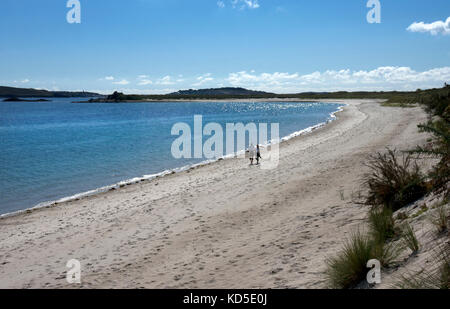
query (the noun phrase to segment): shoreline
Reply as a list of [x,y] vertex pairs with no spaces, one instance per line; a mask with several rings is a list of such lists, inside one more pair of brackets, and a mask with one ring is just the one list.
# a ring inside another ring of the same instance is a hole
[[[365,222],[367,208],[352,202],[352,197],[365,170],[364,163],[367,156],[388,147],[406,149],[426,141],[427,135],[418,132],[417,124],[426,120],[428,116],[419,108],[383,108],[375,100],[351,100],[336,120],[319,129],[281,143],[279,168],[271,171],[261,170],[242,159],[224,160],[180,173],[138,183],[78,200],[0,220],[0,279],[0,288],[257,288],[324,288],[325,259],[340,250],[344,240],[353,230]],[[82,285],[69,285],[66,281],[66,261],[77,258],[82,266]]]
[[[257,98],[253,99],[245,98],[239,99],[238,97],[233,99],[164,99],[160,100],[154,99],[139,100],[109,101],[100,102],[78,101],[74,101],[71,103],[78,104],[115,104],[138,103],[159,103],[182,102],[188,103],[193,102],[200,103],[223,102],[240,102],[244,103],[261,102],[296,102],[300,103],[309,102],[321,102],[325,103],[335,101],[350,101],[345,99],[309,99],[287,98]],[[380,101],[385,101],[384,99]]]
[[[0,214],[0,219],[16,216],[26,213],[56,206],[65,203],[74,201],[121,188],[124,186],[128,186],[145,181],[151,181],[169,175],[181,173],[190,170],[215,163],[222,160],[236,159],[244,151],[240,150],[236,155],[225,155],[219,158],[201,161],[201,162],[165,170],[154,174],[138,176],[130,179],[126,179],[112,184],[100,187],[83,192],[76,193],[72,195],[59,198],[59,199],[41,202],[33,206],[19,210],[2,214]],[[300,136],[311,133],[316,130],[324,127],[337,119],[336,115],[344,110],[347,104],[343,104],[345,105],[340,107],[334,112],[330,113],[330,119],[326,121],[294,132],[286,136],[280,138],[280,144]],[[342,104],[331,100],[328,102],[318,100],[317,102],[321,103]],[[216,102],[221,100],[208,100],[203,102]],[[265,146],[271,144],[270,140]],[[228,102],[228,100],[223,100],[224,102]],[[265,100],[260,102],[266,102]]]

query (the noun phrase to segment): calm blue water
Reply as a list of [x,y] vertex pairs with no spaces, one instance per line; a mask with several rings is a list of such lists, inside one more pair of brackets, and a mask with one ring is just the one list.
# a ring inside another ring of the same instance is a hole
[[280,137],[286,136],[292,133],[331,119],[330,114],[338,109],[339,104],[309,103],[168,103],[113,104],[75,104],[69,102],[80,99],[56,99],[49,103],[0,102],[0,214],[25,209],[46,201],[51,201],[144,175],[148,175],[202,161],[198,159],[174,159],[171,154],[171,144],[178,136],[171,136],[171,129],[174,123],[185,122],[192,126],[194,114],[203,115],[203,123],[216,122],[225,127],[225,123],[271,123],[278,122],[280,126]]

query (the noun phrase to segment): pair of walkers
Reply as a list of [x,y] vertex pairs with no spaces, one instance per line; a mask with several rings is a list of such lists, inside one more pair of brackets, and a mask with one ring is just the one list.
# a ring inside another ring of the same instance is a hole
[[260,151],[261,146],[257,144],[255,147],[252,143],[247,151],[249,156],[250,162],[251,166],[256,158],[256,164],[259,165],[260,158],[261,159],[262,159]]

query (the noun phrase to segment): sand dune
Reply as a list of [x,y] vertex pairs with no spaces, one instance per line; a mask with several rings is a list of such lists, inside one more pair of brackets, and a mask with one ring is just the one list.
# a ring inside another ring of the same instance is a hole
[[[367,209],[353,203],[350,196],[359,189],[360,178],[365,170],[363,163],[369,154],[389,146],[403,149],[422,143],[426,137],[418,132],[417,123],[425,121],[427,115],[418,108],[386,108],[373,101],[340,101],[350,104],[337,115],[338,120],[312,133],[289,140],[281,145],[279,167],[274,170],[262,170],[243,159],[229,159],[181,173],[132,185],[113,191],[0,220],[0,288],[297,288],[324,288],[325,258],[340,249],[343,239],[367,215]],[[69,285],[66,281],[66,262],[71,259],[78,259],[82,264],[81,285]]]

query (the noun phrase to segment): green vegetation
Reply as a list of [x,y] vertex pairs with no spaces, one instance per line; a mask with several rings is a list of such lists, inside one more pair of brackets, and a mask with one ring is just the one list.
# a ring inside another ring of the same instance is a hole
[[117,91],[110,95],[105,100],[118,102],[128,100],[132,101],[133,100],[140,100],[140,97],[142,96],[136,95],[126,95]]
[[83,92],[78,92],[56,91],[51,91],[34,89],[30,89],[10,87],[6,87],[0,86],[0,97],[15,97],[19,98],[20,97],[24,98],[31,97],[47,97],[45,98],[54,97],[96,97],[101,96],[97,93]]
[[440,192],[444,191],[448,198],[449,192],[447,185],[450,179],[450,93],[450,85],[447,85],[438,91],[428,93],[420,97],[420,101],[432,117],[428,123],[419,125],[420,131],[431,133],[433,136],[432,140],[424,147],[420,146],[409,152],[424,156],[428,156],[440,159],[439,163],[435,165],[429,175],[431,187],[435,191]]
[[[138,101],[153,100],[157,101],[180,100],[198,100],[202,99],[209,100],[234,99],[271,99],[275,98],[282,99],[316,100],[325,99],[373,99],[386,100],[385,106],[398,106],[407,107],[419,103],[424,104],[424,99],[437,94],[439,95],[448,91],[448,85],[443,88],[439,89],[419,90],[411,92],[401,92],[397,91],[383,92],[348,92],[344,91],[334,92],[309,92],[290,94],[278,94],[259,91],[254,91],[241,88],[221,88],[193,90],[183,90],[173,93],[162,95],[148,95],[120,94],[120,101]],[[105,99],[100,99],[92,102],[117,102],[113,99],[111,100]]]
[[428,211],[428,208],[425,203],[424,205],[422,205],[419,211],[412,215],[412,218],[415,218],[420,216],[426,212]]
[[3,102],[48,102],[51,100],[43,99],[21,99],[17,97],[11,97],[4,99]]
[[[438,110],[441,115],[446,106],[444,102],[439,102],[439,98],[443,98],[448,97],[450,90],[450,85],[445,84],[443,88],[436,88],[432,89],[424,90],[419,89],[414,92],[385,92],[386,105],[392,104],[394,105],[402,104],[405,106],[418,103],[422,105],[427,106],[432,110]],[[448,107],[448,101],[447,104]]]
[[235,95],[240,96],[244,95],[245,96],[273,96],[277,94],[262,91],[258,91],[250,90],[238,87],[223,87],[221,88],[214,88],[194,90],[194,89],[185,90],[181,90],[177,92],[170,94],[172,95],[187,96],[208,96],[212,95],[233,96]]
[[400,221],[404,221],[404,220],[408,219],[408,215],[404,212],[400,212],[402,213],[398,213],[396,217],[396,220]]
[[385,207],[395,211],[424,196],[427,192],[427,188],[423,176],[417,163],[413,161],[410,154],[404,154],[400,162],[395,150],[389,150],[384,154],[378,153],[370,158],[367,164],[371,172],[365,175],[364,184],[369,190],[368,194],[365,201],[366,205]]
[[125,94],[117,92],[117,91],[103,99],[96,99],[88,101],[90,102],[102,102],[106,103],[111,102],[144,101],[152,101],[185,100],[197,100],[206,99],[210,100],[231,99],[253,99],[276,98],[280,96],[276,94],[259,91],[254,91],[241,88],[229,88],[204,89],[198,90],[182,90],[174,93],[162,95],[145,95]]
[[398,233],[396,228],[392,210],[387,207],[374,207],[369,212],[368,220],[369,224],[373,255],[375,259],[379,260],[383,267],[389,267],[402,252],[404,248],[393,242]]
[[[414,253],[418,252],[420,248],[419,242],[411,225],[406,221],[401,234],[401,241],[393,242],[397,234],[393,212],[416,201],[429,192],[443,192],[447,198],[437,207],[437,215],[433,222],[440,234],[448,230],[448,222],[449,216],[445,207],[448,201],[449,194],[450,156],[450,104],[450,86],[446,84],[444,88],[404,93],[384,93],[386,101],[383,105],[387,106],[408,107],[420,103],[430,115],[429,123],[418,126],[420,130],[432,134],[433,138],[427,141],[427,145],[399,155],[395,150],[389,150],[384,154],[378,153],[370,158],[367,165],[371,171],[364,177],[364,187],[368,189],[368,194],[364,198],[363,204],[371,206],[368,218],[370,229],[368,236],[359,233],[353,234],[336,257],[328,259],[326,275],[330,286],[334,288],[354,288],[364,279],[367,273],[366,262],[374,257],[379,260],[383,267],[387,267],[396,259],[406,246]],[[400,288],[411,288],[450,289],[450,245],[447,241],[439,254],[434,258],[436,267],[403,277],[394,286]],[[427,175],[423,175],[415,159],[411,155],[430,156],[440,160]],[[427,211],[428,207],[424,204],[418,212],[411,217],[415,218]],[[397,220],[405,220],[409,217],[403,212],[397,215]]]
[[426,184],[418,166],[410,154],[401,154],[401,160],[395,151],[389,150],[384,154],[378,153],[370,158],[368,165],[370,172],[364,177],[364,185],[369,189],[364,204],[371,206],[368,216],[369,230],[368,235],[363,235],[359,232],[351,236],[337,256],[327,260],[327,280],[332,288],[353,288],[359,284],[367,273],[366,263],[373,258],[378,259],[383,267],[389,267],[398,257],[405,248],[404,244],[414,252],[418,252],[419,246],[418,241],[409,223],[401,234],[404,243],[393,241],[397,234],[393,212],[415,201],[427,193]]
[[369,233],[364,234],[359,231],[353,233],[345,243],[343,249],[334,257],[328,258],[326,262],[327,264],[326,278],[330,287],[341,289],[354,288],[364,280],[368,272],[367,263],[370,259],[377,259],[383,267],[388,267],[399,255],[402,252],[403,248],[388,242],[387,241],[392,239],[395,235],[395,227],[392,212],[389,208],[373,208],[369,213],[368,219],[370,228]]
[[374,257],[372,250],[373,247],[371,239],[359,231],[352,234],[336,257],[329,258],[326,262],[328,267],[326,272],[327,280],[331,288],[341,289],[352,288],[356,287],[361,281],[365,279],[368,271],[367,266],[367,262]]
[[417,253],[419,250],[419,243],[413,229],[409,223],[405,223],[402,235],[402,238],[405,244],[413,253]]
[[384,102],[380,104],[385,107],[393,107],[410,108],[418,106],[416,104],[400,103],[394,103]]
[[[309,92],[289,94],[278,94],[259,91],[254,91],[241,88],[224,88],[191,90],[182,90],[174,93],[162,95],[142,95],[117,93],[110,95],[110,100],[102,98],[90,102],[117,102],[132,101],[158,100],[162,101],[183,99],[184,100],[190,100],[207,99],[211,100],[228,99],[270,99],[274,98],[285,99],[294,99],[305,100],[312,99],[316,100],[325,99],[374,99],[387,100],[383,105],[388,106],[394,106],[407,107],[419,103],[427,106],[441,114],[445,111],[445,102],[440,103],[436,103],[436,96],[447,97],[450,90],[450,86],[447,85],[443,88],[438,89],[420,90],[409,92],[390,91],[386,92],[349,92],[345,91],[333,92]],[[97,93],[81,92],[53,91],[7,87],[0,86],[0,97],[9,97],[13,96],[20,97],[103,97]]]
[[369,216],[368,218],[371,235],[372,238],[375,242],[380,244],[385,242],[390,239],[392,239],[395,235],[394,222],[392,209],[383,207],[381,208],[374,208],[369,212]]
[[378,242],[373,242],[373,249],[372,247],[374,258],[380,261],[382,267],[387,267],[391,266],[403,251],[404,250],[404,246],[397,244],[399,243],[389,242],[384,242],[376,243]]
[[431,221],[435,226],[438,233],[442,233],[447,231],[448,229],[448,225],[449,215],[446,210],[445,205],[445,203],[441,203],[436,209],[437,212],[435,216],[434,216]]
[[403,275],[398,282],[393,285],[394,288],[407,289],[450,289],[450,244],[444,244],[443,247],[439,248],[433,259],[434,261],[434,267],[430,267],[432,270],[422,270],[413,274]]
[[440,119],[439,120],[431,121],[428,124],[419,126],[421,131],[432,133],[434,136],[434,140],[428,143],[426,147],[419,146],[410,153],[415,153],[429,156],[439,158],[440,162],[435,166],[429,175],[431,180],[432,187],[436,190],[446,190],[446,185],[450,179],[450,128],[450,124],[448,120]]
[[372,230],[368,235],[360,232],[361,231],[354,232],[346,242],[340,252],[334,257],[329,257],[326,261],[327,266],[326,275],[327,282],[330,288],[341,289],[349,289],[354,288],[361,283],[365,279],[368,272],[367,262],[372,259],[377,259],[383,267],[389,267],[400,254],[403,250],[403,247],[393,243],[382,241],[378,238],[372,237],[378,233]]

